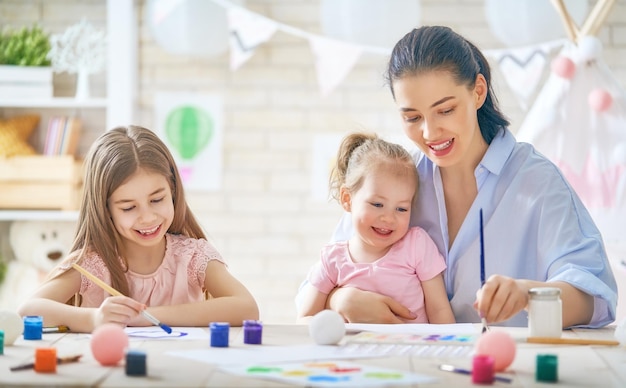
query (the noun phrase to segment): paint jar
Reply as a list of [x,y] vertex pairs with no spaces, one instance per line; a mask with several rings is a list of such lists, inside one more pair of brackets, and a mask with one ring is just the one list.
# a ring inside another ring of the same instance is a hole
[[39,373],[55,373],[57,365],[57,355],[56,348],[37,348],[35,351],[35,355],[34,370]]
[[23,335],[24,340],[42,340],[43,324],[43,320],[42,316],[25,316],[23,319],[24,326]]
[[262,344],[262,322],[255,320],[243,320],[244,342],[246,344]]
[[494,382],[495,374],[494,367],[495,361],[493,357],[489,355],[479,355],[474,355],[472,362],[472,383],[477,384],[491,384]]
[[545,337],[560,338],[562,333],[562,303],[560,297],[560,289],[552,287],[539,287],[529,289],[529,304],[528,308],[529,324],[528,323],[530,337]]
[[210,326],[210,347],[228,347],[229,343],[229,323],[223,322],[211,322],[209,328]]
[[147,376],[146,357],[146,353],[140,350],[131,349],[127,351],[126,356],[125,371],[127,376]]
[[536,372],[535,377],[538,382],[558,382],[558,360],[557,355],[551,354],[538,354],[536,360]]

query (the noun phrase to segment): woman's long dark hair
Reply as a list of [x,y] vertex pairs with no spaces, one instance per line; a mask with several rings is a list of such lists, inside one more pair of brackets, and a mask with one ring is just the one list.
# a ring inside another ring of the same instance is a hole
[[509,122],[499,109],[497,99],[491,86],[491,73],[489,65],[485,57],[476,46],[448,27],[440,26],[425,26],[413,30],[405,35],[394,47],[389,62],[385,78],[389,85],[392,95],[395,99],[393,81],[409,76],[431,71],[447,71],[452,74],[458,84],[473,88],[478,74],[482,74],[486,80],[488,89],[485,101],[477,113],[479,126],[484,139],[489,145],[501,128],[509,126]]

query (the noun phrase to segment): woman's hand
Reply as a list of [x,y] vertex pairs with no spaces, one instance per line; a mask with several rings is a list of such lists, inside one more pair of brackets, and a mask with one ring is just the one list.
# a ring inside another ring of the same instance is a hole
[[526,281],[499,275],[491,275],[481,289],[477,291],[474,307],[479,313],[480,316],[484,318],[490,323],[495,323],[504,321],[509,319],[527,307],[529,298],[528,293],[530,287]]
[[106,323],[113,323],[125,327],[129,324],[129,322],[138,316],[145,307],[144,305],[126,296],[113,296],[105,299],[98,309],[94,309],[94,328],[98,327]]
[[383,295],[350,287],[336,288],[329,294],[326,307],[338,312],[342,315],[347,322],[352,323],[405,323],[401,318],[409,320],[416,318],[407,308],[391,298]]
[[474,307],[489,323],[495,323],[507,320],[528,306],[529,298],[528,292],[533,287],[558,287],[561,291],[561,295],[563,316],[562,320],[563,328],[579,325],[587,325],[593,317],[594,301],[592,296],[565,282],[540,282],[523,279],[515,279],[499,275],[492,275],[481,289],[477,292]]

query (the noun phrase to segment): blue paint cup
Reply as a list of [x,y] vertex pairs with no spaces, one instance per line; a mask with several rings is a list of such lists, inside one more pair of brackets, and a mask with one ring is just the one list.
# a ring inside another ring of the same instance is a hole
[[209,328],[210,326],[210,347],[228,347],[229,343],[229,323],[223,322],[211,322]]
[[24,327],[23,336],[25,340],[41,340],[43,331],[43,320],[42,316],[25,316],[23,319]]

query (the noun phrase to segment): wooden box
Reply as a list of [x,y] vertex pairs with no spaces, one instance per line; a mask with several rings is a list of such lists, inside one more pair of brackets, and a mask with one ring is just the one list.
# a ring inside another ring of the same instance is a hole
[[74,156],[41,156],[17,156],[6,158],[0,158],[0,208],[11,209],[48,209],[75,210],[79,207],[82,188],[83,173],[82,168],[82,161],[75,160]]

